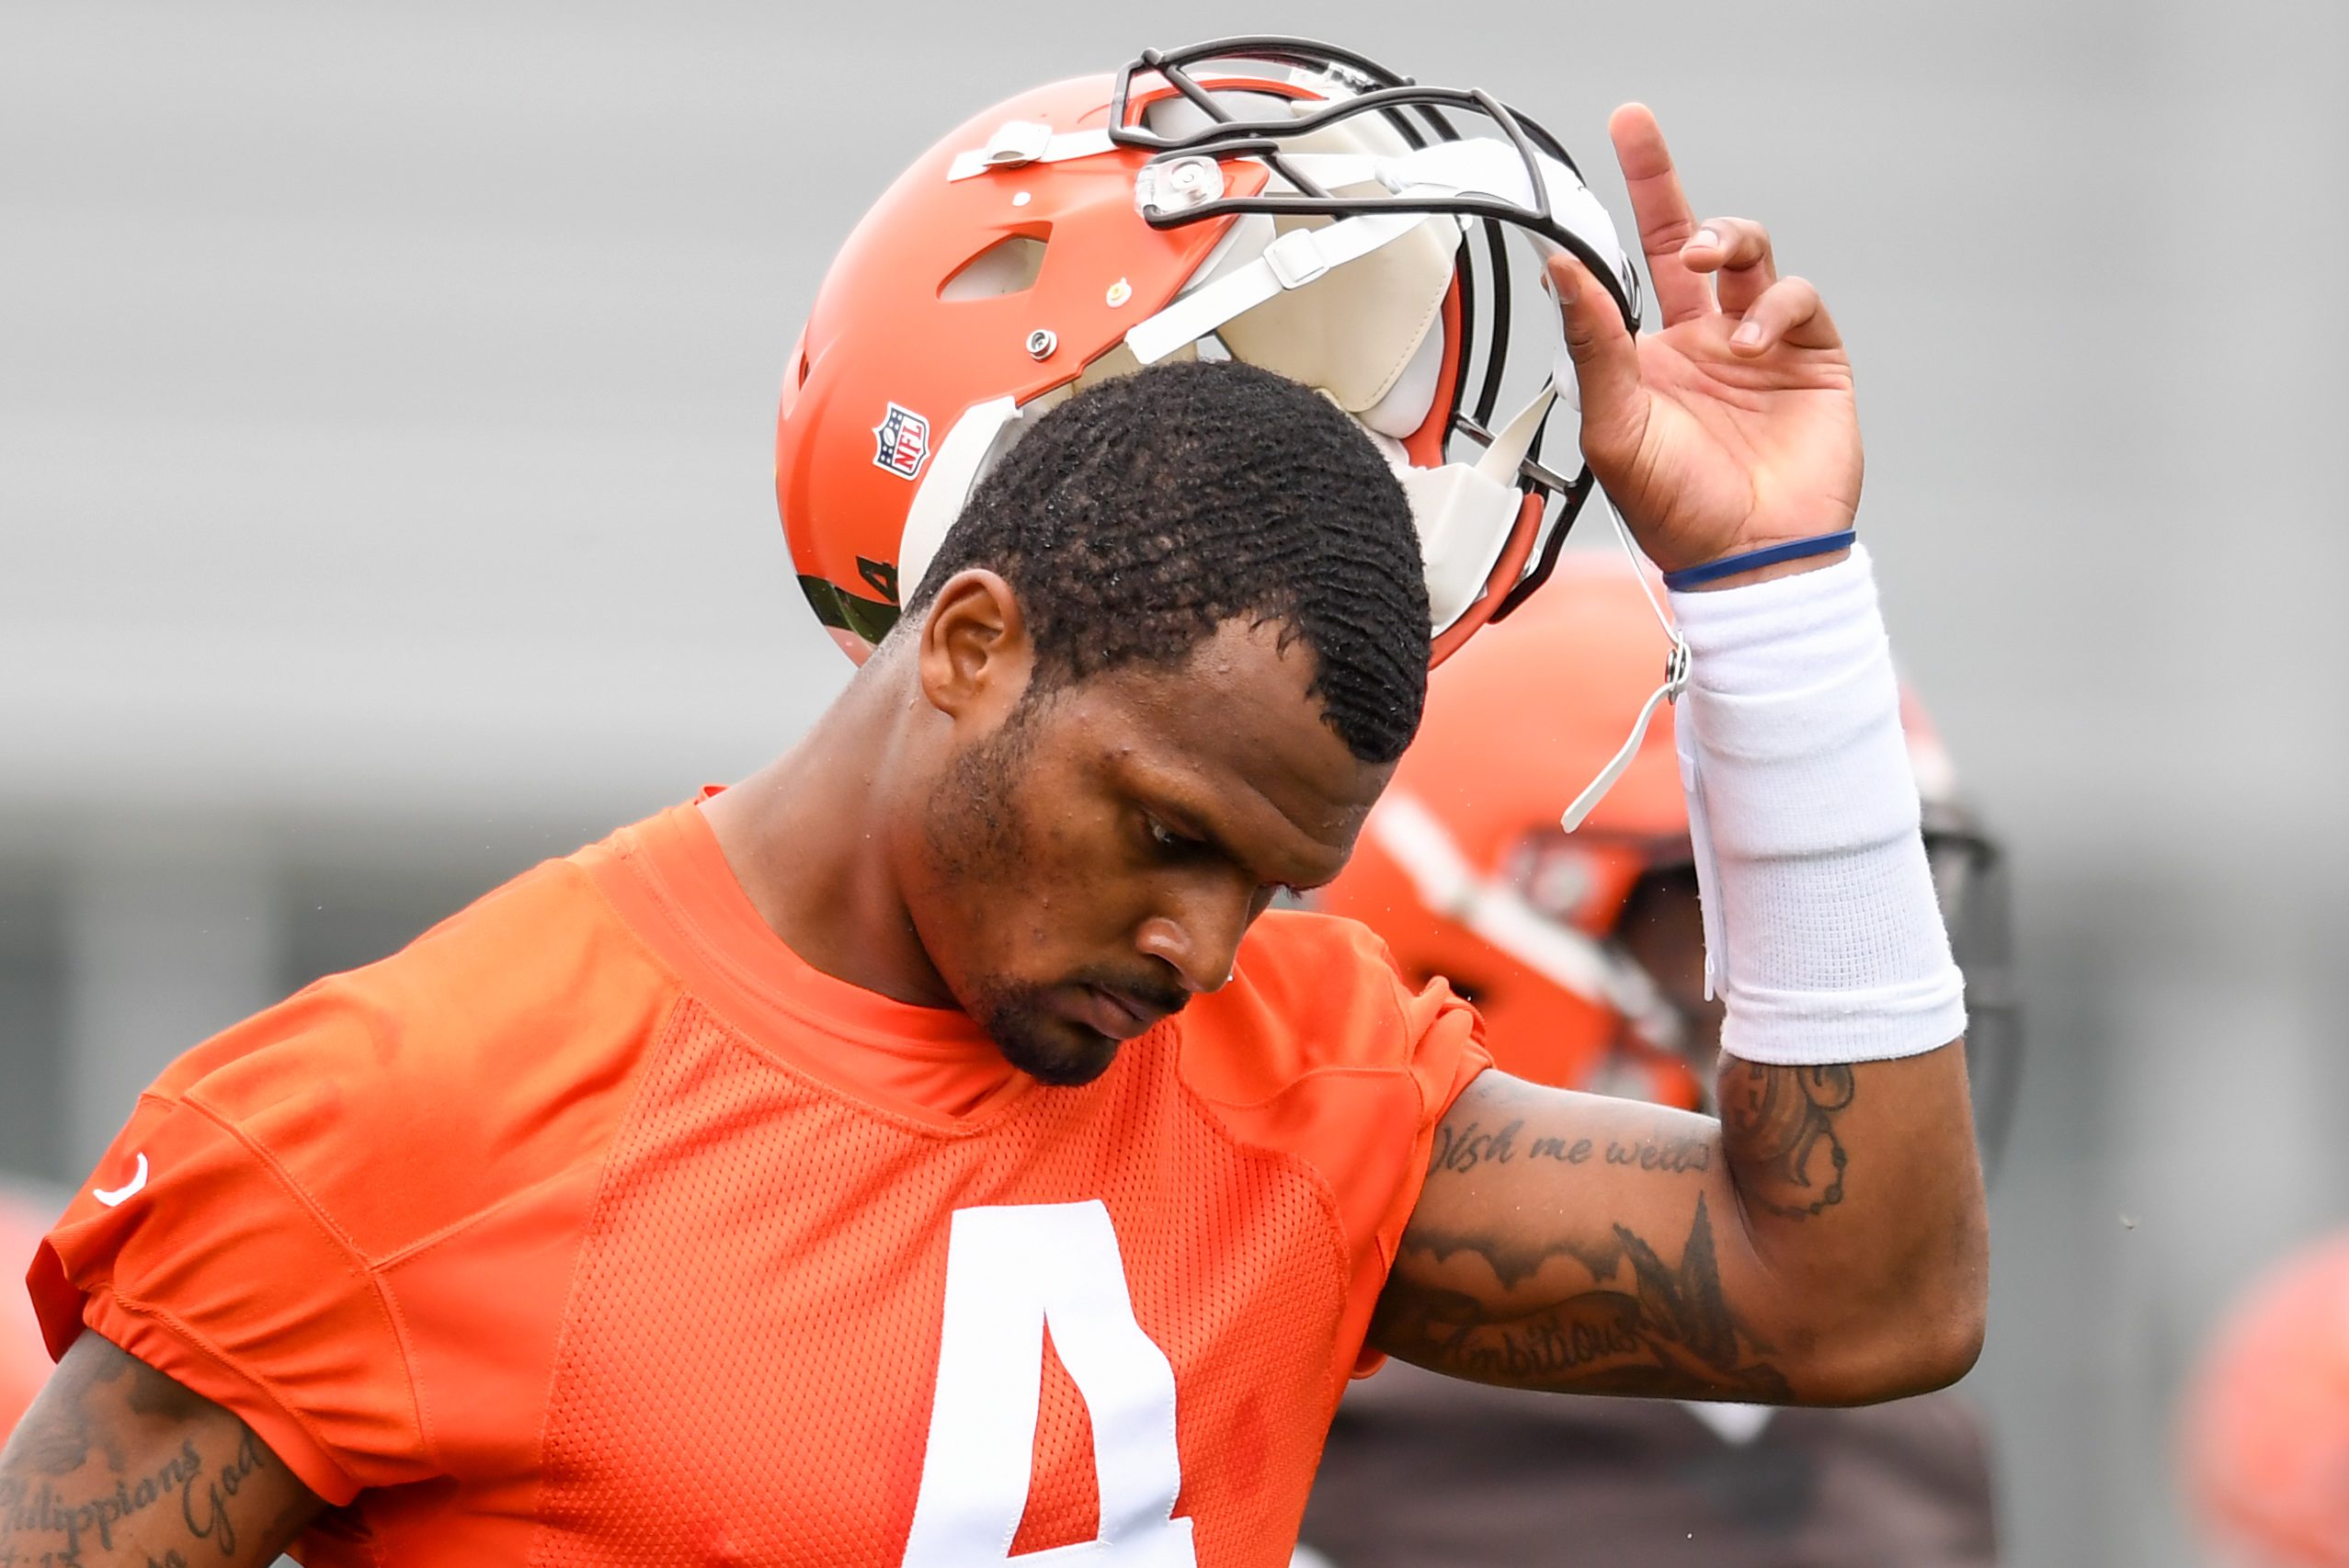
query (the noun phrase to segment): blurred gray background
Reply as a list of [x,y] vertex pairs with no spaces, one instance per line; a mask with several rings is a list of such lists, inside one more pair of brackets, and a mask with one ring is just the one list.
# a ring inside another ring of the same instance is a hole
[[784,356],[830,252],[895,170],[952,124],[1019,86],[1214,33],[1284,29],[1334,38],[1422,77],[1490,86],[1566,136],[1624,222],[1602,117],[1628,97],[1659,108],[1701,210],[1765,216],[1786,266],[1819,281],[1855,348],[1869,440],[1868,528],[1904,659],[2015,856],[2034,1057],[1996,1208],[1995,1318],[1973,1391],[1995,1417],[2013,1562],[2188,1564],[2169,1470],[2177,1379],[2224,1299],[2264,1259],[2349,1217],[2338,978],[2348,921],[2338,808],[2349,690],[2340,594],[2349,315],[2336,275],[2349,239],[2349,9],[2332,0],[1563,5],[940,6],[40,5],[0,10],[0,1172],[74,1183],[156,1068],[198,1038],[319,972],[374,958],[512,870],[761,761],[793,737],[848,672],[793,587],[769,488],[772,405]]

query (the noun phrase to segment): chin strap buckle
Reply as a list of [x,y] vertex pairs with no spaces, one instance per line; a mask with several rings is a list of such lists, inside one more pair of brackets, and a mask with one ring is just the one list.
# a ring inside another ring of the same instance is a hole
[[1305,286],[1329,272],[1332,263],[1323,254],[1315,230],[1294,229],[1281,234],[1264,248],[1261,256],[1281,289],[1287,291]]
[[1675,703],[1686,688],[1691,661],[1687,645],[1675,630],[1672,647],[1667,657],[1663,683],[1649,696],[1636,718],[1627,740],[1602,771],[1573,801],[1561,817],[1561,828],[1573,833],[1603,799],[1637,755],[1655,712],[1665,703]]

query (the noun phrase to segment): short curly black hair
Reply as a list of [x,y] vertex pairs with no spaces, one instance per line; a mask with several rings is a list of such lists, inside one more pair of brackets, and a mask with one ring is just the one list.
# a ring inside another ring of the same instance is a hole
[[953,574],[975,566],[998,572],[1020,599],[1045,679],[1081,678],[1133,663],[1178,665],[1220,625],[1236,618],[1277,621],[1312,651],[1324,718],[1359,760],[1386,764],[1400,756],[1417,730],[1424,702],[1431,618],[1416,531],[1401,485],[1362,427],[1326,399],[1295,382],[1243,363],[1201,361],[1161,366],[1100,382],[1043,416],[979,483],[905,608],[912,622]]

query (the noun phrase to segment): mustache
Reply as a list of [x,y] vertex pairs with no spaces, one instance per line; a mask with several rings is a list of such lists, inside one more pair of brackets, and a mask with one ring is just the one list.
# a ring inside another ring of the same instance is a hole
[[1146,1007],[1169,1016],[1181,1010],[1192,997],[1190,990],[1159,975],[1125,973],[1092,967],[1070,976],[1068,983],[1091,986],[1120,994]]

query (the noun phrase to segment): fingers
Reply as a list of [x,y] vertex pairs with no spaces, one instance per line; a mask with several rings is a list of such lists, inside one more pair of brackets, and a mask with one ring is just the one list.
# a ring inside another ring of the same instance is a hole
[[1609,129],[1626,186],[1665,326],[1710,313],[1716,308],[1708,278],[1689,270],[1681,258],[1683,247],[1696,233],[1696,225],[1656,118],[1644,105],[1634,103],[1620,107],[1610,119]]
[[[1812,286],[1798,278],[1779,279],[1770,233],[1761,223],[1743,218],[1716,218],[1695,222],[1657,119],[1643,104],[1623,105],[1610,119],[1609,129],[1623,172],[1665,327],[1720,312],[1744,317],[1729,339],[1739,357],[1760,358],[1780,343],[1805,349],[1840,347],[1840,335]],[[1574,347],[1575,312],[1568,309],[1569,345],[1585,388],[1586,430],[1589,426],[1591,370],[1583,369],[1583,352]],[[1554,262],[1551,268],[1563,291],[1563,270]],[[1637,371],[1634,358],[1628,370],[1636,390]]]
[[1549,278],[1561,304],[1566,346],[1573,364],[1582,418],[1581,448],[1585,455],[1603,463],[1610,454],[1636,448],[1647,404],[1636,346],[1611,295],[1573,256],[1561,254],[1547,261]]
[[1778,278],[1769,233],[1762,224],[1751,220],[1733,218],[1707,218],[1680,253],[1680,265],[1698,275],[1713,274],[1721,311],[1742,315]]
[[1731,350],[1741,358],[1759,358],[1782,343],[1793,347],[1810,349],[1834,348],[1841,346],[1840,334],[1814,286],[1801,278],[1788,278],[1773,284],[1753,301],[1729,340]]

